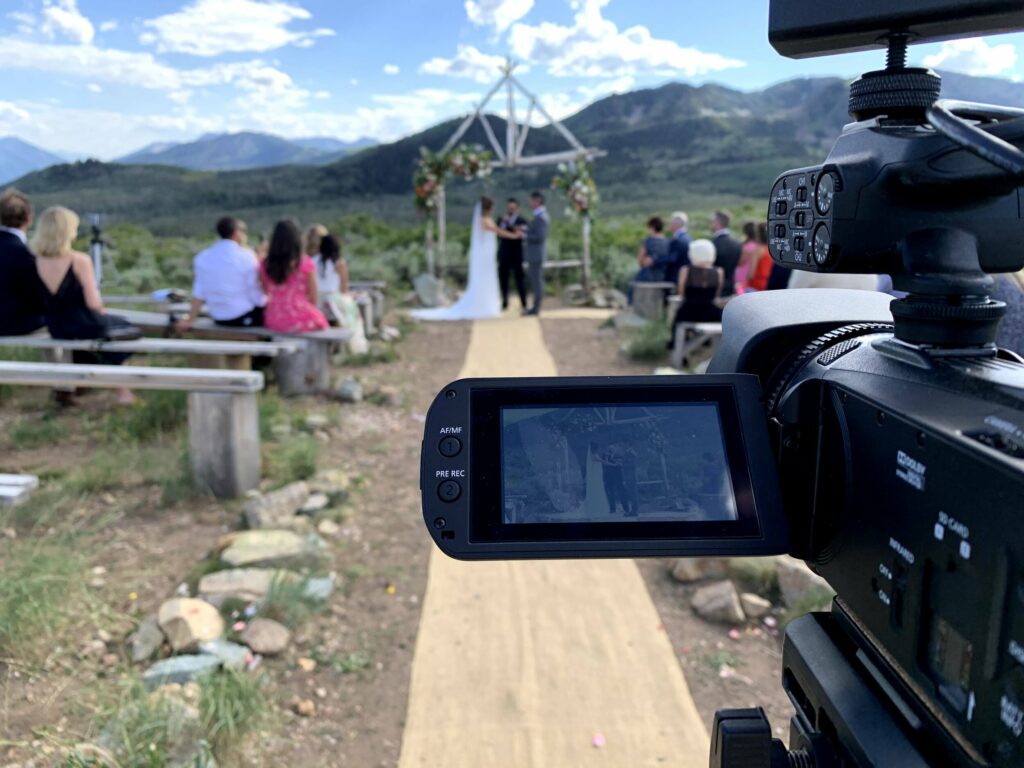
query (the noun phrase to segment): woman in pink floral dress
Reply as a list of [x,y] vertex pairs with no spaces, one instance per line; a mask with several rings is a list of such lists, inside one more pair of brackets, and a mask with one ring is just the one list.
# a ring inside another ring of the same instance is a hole
[[299,226],[292,220],[286,219],[277,223],[273,231],[266,259],[260,264],[260,279],[267,297],[264,319],[264,326],[275,331],[292,333],[313,331],[328,328],[328,322],[317,306],[317,287],[314,262],[302,252],[302,240]]

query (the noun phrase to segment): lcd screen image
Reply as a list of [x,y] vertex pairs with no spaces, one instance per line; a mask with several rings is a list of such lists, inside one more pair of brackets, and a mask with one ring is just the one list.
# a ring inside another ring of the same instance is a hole
[[501,408],[502,518],[505,524],[707,521],[730,521],[738,518],[717,405],[699,404],[535,407],[505,407]]

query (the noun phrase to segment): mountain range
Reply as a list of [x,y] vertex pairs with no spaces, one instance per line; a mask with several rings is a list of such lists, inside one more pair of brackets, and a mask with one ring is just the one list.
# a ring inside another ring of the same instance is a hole
[[13,180],[33,171],[53,165],[67,162],[65,158],[37,147],[15,136],[0,137],[0,185]]
[[[744,92],[716,85],[693,86],[679,82],[604,98],[562,121],[584,144],[608,152],[595,163],[594,175],[602,191],[602,211],[635,215],[687,206],[702,210],[736,202],[763,200],[781,170],[819,163],[847,121],[847,81],[835,77],[789,80],[757,92]],[[219,212],[234,212],[261,226],[284,214],[333,220],[340,212],[365,211],[389,217],[411,217],[411,175],[421,146],[440,148],[461,121],[452,119],[397,142],[369,147],[326,164],[198,173],[178,167],[89,161],[51,167],[22,178],[18,184],[41,204],[61,202],[81,210],[102,211],[119,219],[141,223],[158,233],[205,231]],[[483,189],[494,195],[548,188],[554,170],[551,166],[499,171],[482,184],[451,184],[448,197],[454,208],[466,207]],[[943,97],[1024,107],[1024,84],[944,73]],[[566,149],[565,140],[551,127],[530,130],[526,153],[542,153]],[[465,137],[466,142],[488,145],[483,129],[476,122]],[[504,136],[505,122],[495,115],[490,121],[497,136]]]

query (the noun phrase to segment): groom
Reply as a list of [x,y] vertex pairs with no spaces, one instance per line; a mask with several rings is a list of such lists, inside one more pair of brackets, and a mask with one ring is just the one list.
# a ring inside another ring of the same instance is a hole
[[533,305],[531,309],[523,313],[526,315],[535,316],[539,315],[544,293],[543,270],[543,264],[546,254],[546,243],[549,226],[549,220],[544,204],[544,196],[540,191],[534,191],[530,197],[530,205],[533,211],[533,217],[526,229],[525,236],[524,258],[529,273],[533,294]]

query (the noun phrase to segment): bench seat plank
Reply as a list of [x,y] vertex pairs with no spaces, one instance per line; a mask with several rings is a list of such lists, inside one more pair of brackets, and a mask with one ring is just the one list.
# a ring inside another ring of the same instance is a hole
[[0,383],[18,385],[56,386],[71,385],[76,387],[99,388],[127,387],[134,389],[177,390],[210,393],[255,393],[264,389],[264,375],[259,372],[213,369],[88,365],[71,365],[47,363],[0,362]]
[[245,355],[275,357],[280,354],[299,351],[302,341],[280,339],[276,341],[234,341],[152,338],[122,341],[97,340],[93,339],[73,340],[55,339],[48,336],[30,335],[26,336],[0,337],[0,347],[20,347],[74,350],[96,352],[121,352],[157,354],[224,355]]

